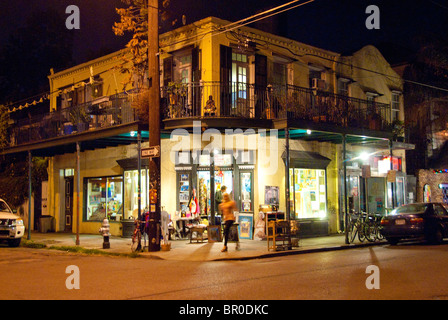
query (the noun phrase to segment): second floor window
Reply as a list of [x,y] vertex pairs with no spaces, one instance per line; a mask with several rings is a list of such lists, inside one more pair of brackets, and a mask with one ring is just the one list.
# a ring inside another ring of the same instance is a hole
[[344,78],[339,78],[338,81],[338,92],[336,92],[340,95],[347,96],[349,96],[349,80]]
[[174,71],[175,78],[175,82],[180,83],[187,84],[191,82],[192,59],[192,57],[191,53],[188,54],[174,57],[174,62],[175,66]]
[[285,64],[274,62],[273,65],[273,84],[284,86],[287,84],[287,65]]
[[392,92],[391,107],[391,121],[399,120],[400,99],[400,94],[397,92]]
[[239,104],[243,102],[247,97],[247,93],[248,73],[249,75],[248,68],[248,59],[246,54],[232,52],[232,77],[233,107],[235,107]]

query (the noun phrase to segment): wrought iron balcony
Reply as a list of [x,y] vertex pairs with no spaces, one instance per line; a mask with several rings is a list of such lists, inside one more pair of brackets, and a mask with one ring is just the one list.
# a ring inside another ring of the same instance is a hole
[[[276,85],[263,87],[259,87],[252,84],[211,82],[202,82],[186,84],[174,84],[161,88],[161,100],[162,116],[163,120],[178,119],[228,118],[256,119],[282,119],[301,120],[352,128],[357,128],[384,131],[391,131],[390,114],[390,105],[334,94],[327,92],[289,85],[285,86]],[[139,120],[134,109],[129,95],[123,93],[97,99],[87,103],[77,105],[34,117],[19,120],[10,127],[10,146],[16,146],[28,143],[37,142],[53,138],[135,122]]]
[[253,119],[283,119],[304,120],[331,124],[339,126],[385,131],[390,131],[390,105],[335,94],[318,90],[289,85],[271,85],[260,87],[252,84],[240,83],[202,82],[186,84],[174,84],[161,88],[161,101],[164,111],[164,119],[170,119],[212,117],[237,117]]
[[15,146],[27,143],[36,142],[67,135],[119,125],[133,122],[138,120],[132,107],[129,98],[126,94],[116,94],[116,95],[99,98],[90,102],[77,105],[41,115],[27,118],[19,120],[10,128],[11,146]]

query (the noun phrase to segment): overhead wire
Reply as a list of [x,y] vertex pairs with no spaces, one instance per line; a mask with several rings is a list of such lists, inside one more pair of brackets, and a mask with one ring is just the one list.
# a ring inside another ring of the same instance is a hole
[[[220,28],[206,31],[176,42],[172,42],[159,48],[163,48],[177,44],[184,43],[185,46],[197,43],[197,42],[204,39],[208,34],[212,37],[219,35],[223,33],[231,32],[236,29],[285,12],[305,5],[313,2],[316,0],[309,0],[305,2],[297,4],[293,6],[292,5],[303,0],[294,0],[282,5],[264,11],[243,19],[228,24]],[[309,53],[303,54],[298,54],[287,48],[289,52],[298,57],[311,56],[315,56],[325,60],[331,61],[331,62],[369,72],[389,78],[395,78],[413,84],[430,88],[441,91],[448,92],[448,89],[407,79],[401,77],[397,77],[385,74],[384,73],[340,61]],[[59,92],[61,90],[54,90],[56,91],[41,93],[30,98],[22,99],[13,103],[7,104],[10,106],[26,101],[35,97],[54,94]],[[99,74],[101,74],[116,68],[114,67],[111,68],[103,71]],[[265,40],[264,42],[271,45],[277,45]],[[201,37],[199,41],[198,36]],[[84,81],[79,81],[80,83]]]

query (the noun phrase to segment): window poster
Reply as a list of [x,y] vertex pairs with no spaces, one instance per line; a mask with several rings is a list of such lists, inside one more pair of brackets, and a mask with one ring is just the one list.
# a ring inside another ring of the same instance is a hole
[[274,205],[279,205],[279,187],[277,186],[265,186],[265,204]]
[[253,215],[251,214],[247,214],[241,213],[238,215],[239,233],[239,238],[242,239],[252,239],[253,235]]
[[290,201],[295,214],[295,219],[318,218],[326,218],[326,183],[325,170],[317,169],[301,169],[295,168],[290,170],[291,184]]

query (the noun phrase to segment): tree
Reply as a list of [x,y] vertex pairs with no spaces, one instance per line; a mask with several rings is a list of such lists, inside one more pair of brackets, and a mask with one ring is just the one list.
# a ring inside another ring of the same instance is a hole
[[[123,0],[121,1],[128,6],[125,8],[116,8],[116,11],[120,17],[120,22],[115,22],[112,28],[116,36],[123,36],[127,33],[131,33],[132,37],[125,47],[129,50],[129,56],[124,55],[120,68],[120,72],[129,74],[125,84],[131,84],[138,89],[144,88],[147,83],[145,82],[148,68],[148,59],[147,55],[148,45],[148,0]],[[174,28],[180,20],[185,25],[186,18],[183,14],[181,19],[175,16],[177,15],[168,9],[172,0],[162,0],[162,5],[160,9],[160,18],[159,29]]]
[[135,83],[137,88],[142,88],[144,83],[145,76],[148,66],[147,54],[148,42],[148,22],[147,17],[148,15],[147,0],[123,0],[121,1],[129,6],[126,8],[117,8],[116,10],[120,17],[120,22],[114,23],[113,30],[116,36],[122,36],[128,32],[132,33],[132,37],[125,47],[129,49],[129,56],[125,55],[121,64],[120,65],[120,72],[129,74],[125,84],[136,82]]
[[[420,47],[414,58],[404,72],[403,77],[406,81],[404,86],[405,112],[405,118],[409,128],[410,134],[410,143],[415,144],[415,150],[411,150],[407,151],[407,170],[410,174],[415,173],[417,169],[428,168],[430,157],[439,155],[436,148],[442,145],[446,135],[439,134],[448,129],[448,114],[446,110],[448,103],[448,94],[447,90],[441,90],[437,88],[444,88],[448,89],[448,47],[446,38],[427,36],[419,39]],[[416,83],[425,83],[425,86]]]
[[[14,208],[22,205],[25,200],[28,199],[28,189],[29,185],[28,178],[28,164],[26,156],[20,155],[11,155],[9,156],[2,157],[0,164],[0,198],[5,200]],[[48,161],[46,158],[37,157],[33,157],[32,164],[32,191],[38,194],[37,190],[41,190],[41,183],[48,179],[48,171],[47,173]]]
[[5,106],[0,104],[0,150],[8,146],[9,137],[8,133],[9,121],[9,115],[8,108]]
[[[138,116],[141,121],[148,121],[148,110],[149,100],[147,76],[148,66],[148,0],[121,0],[128,6],[125,8],[116,8],[116,12],[120,15],[120,22],[114,23],[113,30],[116,36],[123,36],[127,33],[131,33],[132,37],[126,47],[130,53],[123,55],[122,61],[119,66],[120,72],[124,73],[128,75],[123,85],[131,84],[138,92],[133,100],[132,106],[136,111]],[[173,19],[173,15],[167,9],[170,4],[170,0],[163,0],[160,18],[163,22]],[[177,24],[178,19],[174,19],[170,26],[173,27]],[[182,18],[183,22],[185,22],[185,18]]]

